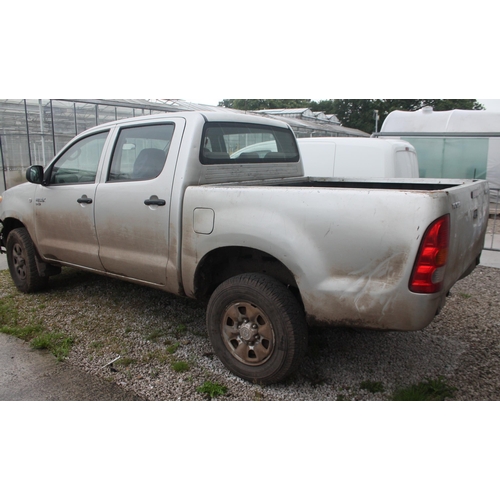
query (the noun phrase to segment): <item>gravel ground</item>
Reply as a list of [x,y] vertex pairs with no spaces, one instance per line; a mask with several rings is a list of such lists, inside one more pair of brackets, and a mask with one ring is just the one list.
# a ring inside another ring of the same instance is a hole
[[[230,374],[214,355],[205,331],[205,309],[199,303],[128,283],[67,269],[60,276],[51,278],[51,286],[46,292],[28,296],[17,293],[7,271],[0,272],[0,300],[15,300],[19,312],[18,324],[33,324],[41,321],[45,328],[73,336],[74,345],[66,362],[77,366],[92,374],[114,382],[148,400],[203,400],[208,397],[196,390],[207,381],[227,387],[227,393],[214,399],[230,401],[263,400],[388,400],[396,389],[443,376],[448,384],[457,388],[454,400],[500,400],[500,269],[478,267],[470,276],[455,285],[443,311],[430,326],[422,331],[407,333],[362,331],[348,328],[334,329],[314,329],[310,332],[309,351],[298,372],[285,383],[268,387],[251,384]],[[367,381],[381,383],[382,391],[374,393],[360,387]],[[175,372],[174,365],[184,361],[185,372]],[[119,356],[119,360],[111,366],[105,366]]]

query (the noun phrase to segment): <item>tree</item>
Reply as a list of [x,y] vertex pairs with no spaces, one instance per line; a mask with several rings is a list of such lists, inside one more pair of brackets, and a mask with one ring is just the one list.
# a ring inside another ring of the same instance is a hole
[[379,131],[387,115],[395,110],[410,111],[415,111],[426,106],[431,106],[437,111],[443,111],[455,109],[477,110],[485,108],[475,99],[377,99],[338,99],[322,100],[317,102],[309,99],[225,99],[218,104],[224,107],[250,111],[255,110],[274,109],[309,108],[313,111],[321,111],[327,114],[335,114],[342,124],[346,127],[357,129],[372,134],[375,130],[375,110],[378,110],[379,118],[378,129]]
[[329,99],[331,100],[310,101],[310,109],[315,112],[322,112],[328,115],[329,114],[335,114],[334,109],[334,99]]
[[253,110],[276,109],[280,109],[285,108],[289,109],[294,108],[310,108],[311,99],[225,99],[219,103],[219,106],[248,111]]

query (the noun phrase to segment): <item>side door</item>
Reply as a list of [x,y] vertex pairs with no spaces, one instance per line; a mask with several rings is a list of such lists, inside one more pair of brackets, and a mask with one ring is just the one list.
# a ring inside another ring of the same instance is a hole
[[37,247],[43,257],[50,260],[96,270],[103,270],[98,253],[98,244],[94,218],[94,206],[97,183],[97,174],[104,157],[104,152],[109,130],[84,137],[73,144],[50,166],[46,176],[47,184],[37,186],[35,202],[35,220]]
[[186,120],[179,118],[173,118],[167,122],[127,126],[120,129],[116,139],[109,168],[97,189],[96,198],[96,226],[99,243],[99,257],[106,271],[113,274],[157,285],[165,285],[168,257],[171,192],[179,149]]

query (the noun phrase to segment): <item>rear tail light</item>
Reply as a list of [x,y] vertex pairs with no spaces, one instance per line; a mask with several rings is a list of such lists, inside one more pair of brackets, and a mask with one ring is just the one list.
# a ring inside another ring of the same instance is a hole
[[450,232],[450,216],[446,215],[436,220],[430,225],[425,234],[416,259],[409,286],[410,291],[417,293],[434,293],[438,292],[442,289],[448,255]]

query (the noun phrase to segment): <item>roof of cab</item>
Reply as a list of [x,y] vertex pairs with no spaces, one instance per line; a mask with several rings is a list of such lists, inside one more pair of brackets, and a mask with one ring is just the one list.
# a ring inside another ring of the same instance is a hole
[[180,117],[187,120],[203,118],[207,122],[240,122],[265,125],[288,129],[290,128],[288,124],[270,117],[257,116],[252,114],[230,112],[208,111],[185,111],[183,112],[159,113],[124,119],[103,124],[92,128],[85,131],[85,133],[118,125],[128,125],[138,123],[166,121],[170,118]]

